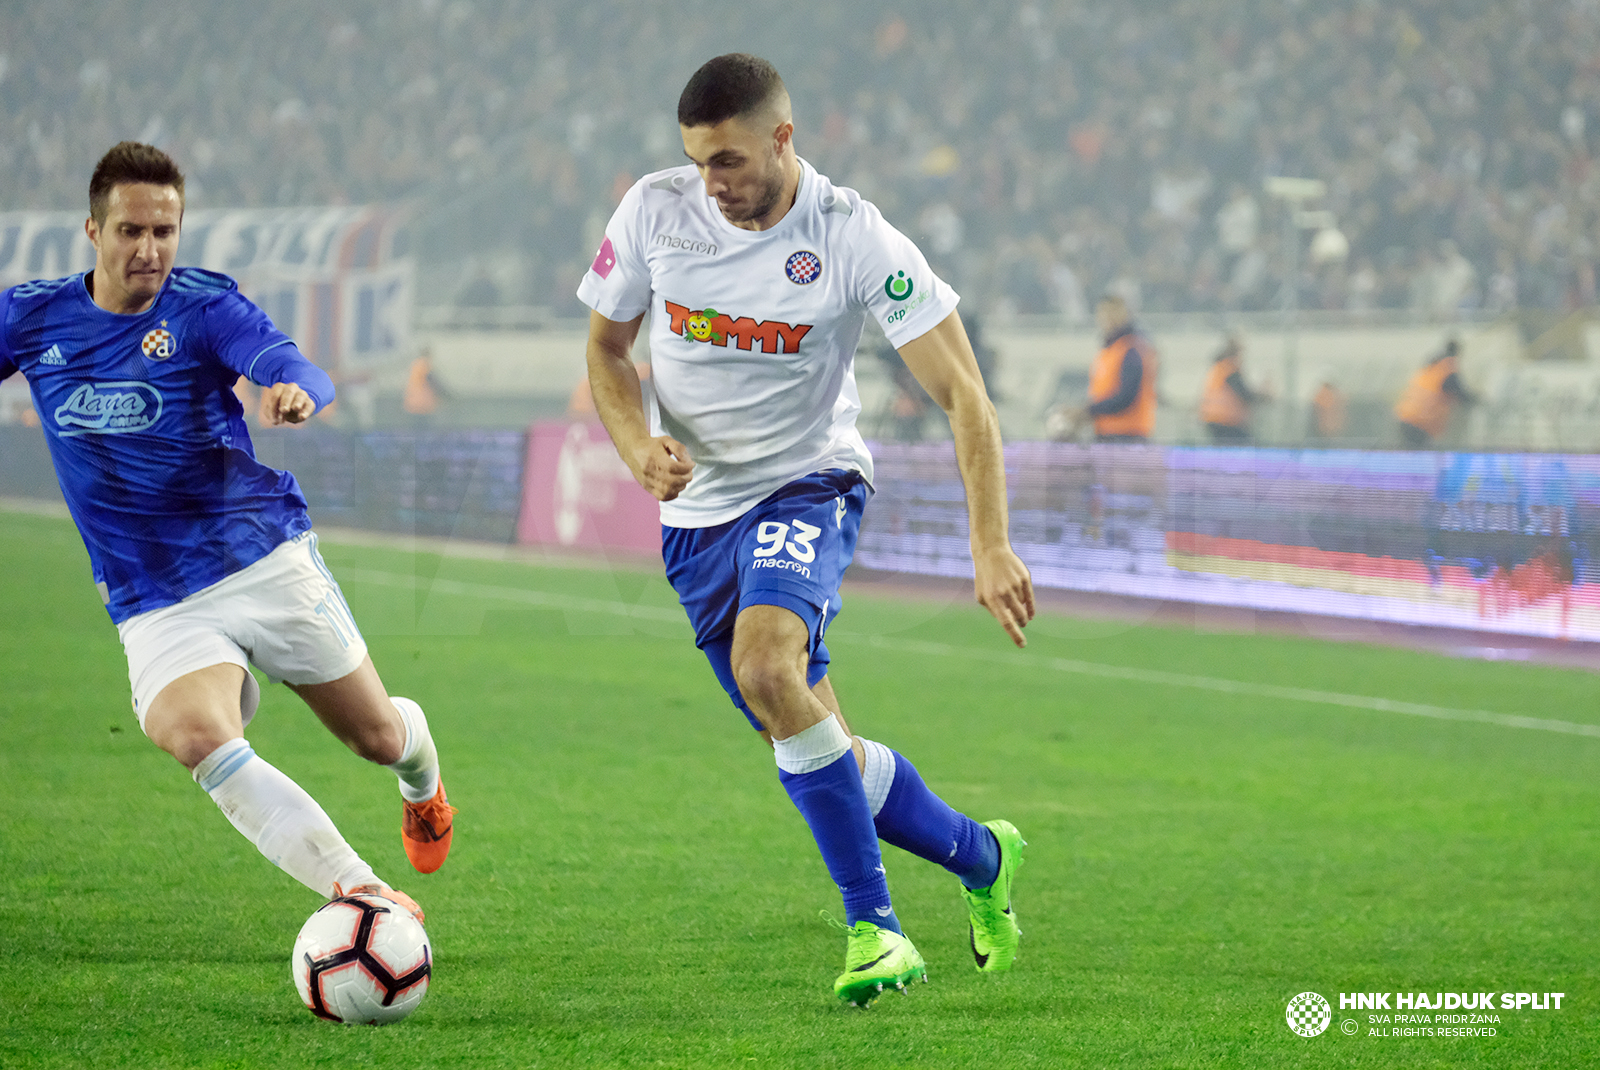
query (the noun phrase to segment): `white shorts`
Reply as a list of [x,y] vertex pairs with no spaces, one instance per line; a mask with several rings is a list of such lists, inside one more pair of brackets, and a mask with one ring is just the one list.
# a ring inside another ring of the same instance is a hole
[[338,585],[316,549],[317,537],[309,530],[279,545],[262,559],[175,604],[130,617],[117,626],[128,660],[134,708],[142,729],[149,706],[163,688],[183,675],[217,664],[236,664],[247,669],[241,693],[241,717],[247,725],[259,704],[259,686],[248,668],[253,664],[274,680],[297,684],[318,684],[340,679],[360,666],[368,650]]

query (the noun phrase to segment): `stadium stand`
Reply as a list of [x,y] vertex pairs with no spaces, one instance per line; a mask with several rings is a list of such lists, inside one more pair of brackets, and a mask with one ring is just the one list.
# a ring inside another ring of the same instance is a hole
[[842,0],[796,5],[760,0],[734,8],[695,0],[668,8],[444,0],[224,3],[219,0],[86,0],[65,17],[57,6],[29,2],[0,9],[0,208],[77,207],[88,168],[106,145],[128,136],[162,144],[192,171],[191,203],[230,207],[413,201],[417,241],[437,273],[423,276],[424,301],[484,300],[579,313],[571,292],[615,199],[636,176],[680,158],[671,111],[684,77],[713,50],[743,47],[768,53],[796,90],[802,154],[880,204],[981,307],[1082,318],[1087,298],[1110,286],[1135,289],[1148,312],[1273,308],[1282,276],[1278,205],[1261,192],[1265,175],[1319,177],[1351,252],[1300,274],[1301,307],[1350,310],[1403,309],[1444,320],[1463,310],[1570,309],[1594,304],[1600,172],[1592,163],[1600,116],[1600,6],[1590,0],[1519,0],[1472,4],[1183,0],[1169,4],[924,2],[899,5],[875,25]]

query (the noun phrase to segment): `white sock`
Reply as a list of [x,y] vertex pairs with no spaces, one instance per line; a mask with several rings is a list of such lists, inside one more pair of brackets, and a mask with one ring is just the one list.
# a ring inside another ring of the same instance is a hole
[[387,767],[399,777],[401,793],[406,800],[415,803],[425,802],[436,794],[439,783],[439,765],[437,751],[428,728],[426,717],[420,705],[407,698],[391,696],[391,701],[399,713],[406,730],[406,739],[401,758]]
[[319,894],[331,897],[335,882],[346,888],[380,882],[371,868],[354,852],[316,801],[286,775],[256,755],[246,740],[240,738],[224,743],[198,764],[193,773],[194,779],[209,794],[229,820],[270,861]]
[[894,752],[883,744],[860,737],[855,737],[862,745],[864,757],[863,781],[872,815],[876,817],[882,810],[893,783],[896,769]]
[[841,726],[838,718],[830,715],[822,721],[782,740],[774,740],[773,746],[776,763],[780,769],[791,774],[806,774],[830,765],[851,748],[851,738]]

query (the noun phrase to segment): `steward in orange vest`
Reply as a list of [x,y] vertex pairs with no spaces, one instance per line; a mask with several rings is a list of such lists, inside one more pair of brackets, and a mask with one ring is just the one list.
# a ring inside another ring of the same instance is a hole
[[1452,338],[1440,354],[1432,358],[1411,380],[1396,405],[1394,410],[1405,444],[1413,448],[1429,448],[1446,429],[1456,403],[1474,405],[1478,398],[1463,387],[1458,372],[1459,343]]
[[1251,390],[1242,379],[1240,359],[1242,348],[1237,339],[1230,339],[1216,357],[1206,379],[1200,406],[1200,415],[1215,443],[1247,443],[1251,437],[1252,406],[1268,399],[1267,395]]
[[429,355],[425,352],[414,359],[409,369],[407,381],[402,398],[402,406],[405,412],[416,417],[428,417],[438,408],[438,396]]
[[1313,397],[1309,437],[1315,440],[1328,441],[1339,438],[1345,431],[1347,420],[1347,402],[1342,392],[1330,381],[1324,381]]
[[1146,442],[1153,433],[1156,413],[1156,385],[1158,357],[1152,344],[1136,331],[1126,304],[1120,297],[1106,296],[1096,308],[1097,321],[1106,337],[1091,369],[1086,414],[1093,422],[1096,441]]

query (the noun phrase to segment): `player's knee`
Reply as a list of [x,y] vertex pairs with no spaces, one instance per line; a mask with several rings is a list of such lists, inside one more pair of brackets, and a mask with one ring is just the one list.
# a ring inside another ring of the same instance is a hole
[[388,765],[400,760],[405,748],[405,729],[397,714],[391,721],[373,721],[346,735],[346,743],[359,757],[379,765]]
[[231,726],[218,723],[212,718],[190,715],[186,717],[182,711],[176,711],[169,715],[159,718],[153,714],[146,720],[145,729],[147,735],[156,746],[168,753],[187,769],[192,770],[220,746],[240,736],[240,732]]
[[737,652],[732,665],[736,682],[743,697],[759,711],[772,709],[781,705],[785,696],[793,692],[797,684],[803,689],[804,681],[787,658],[779,656],[770,649],[753,647]]

